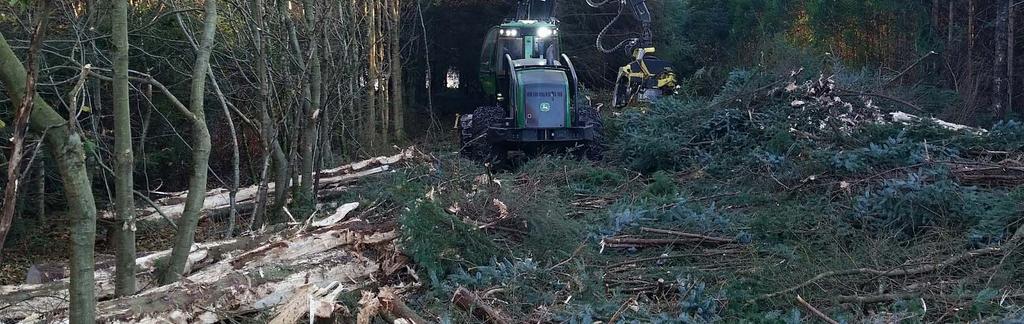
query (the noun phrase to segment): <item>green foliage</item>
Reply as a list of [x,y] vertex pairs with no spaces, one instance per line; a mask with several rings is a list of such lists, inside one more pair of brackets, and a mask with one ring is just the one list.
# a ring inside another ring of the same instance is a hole
[[904,130],[894,137],[889,138],[881,143],[871,143],[866,147],[858,148],[837,152],[832,159],[832,166],[841,171],[851,173],[860,173],[868,171],[878,171],[888,168],[893,168],[918,164],[931,160],[946,160],[958,157],[959,153],[956,149],[943,146],[932,145],[925,142],[909,140]]
[[513,310],[517,313],[525,313],[530,311],[530,305],[549,304],[555,301],[555,292],[566,288],[567,284],[556,279],[552,273],[544,269],[537,263],[530,259],[516,260],[495,261],[490,264],[477,267],[471,272],[460,269],[448,277],[444,285],[455,286],[463,286],[473,289],[484,289],[499,286],[505,289],[502,293],[503,297],[513,299],[521,302],[524,308]]
[[429,273],[445,274],[464,266],[473,266],[482,264],[499,255],[498,249],[490,239],[478,230],[447,213],[440,207],[434,203],[426,202],[415,202],[400,218],[402,237],[401,245],[403,249],[415,262]]
[[625,162],[630,169],[642,172],[653,172],[659,170],[672,170],[682,167],[686,161],[686,157],[682,151],[684,144],[690,141],[686,136],[690,128],[695,127],[691,123],[704,113],[701,107],[707,106],[702,102],[690,102],[672,98],[663,100],[653,106],[650,111],[627,111],[621,117],[621,124],[629,126],[624,128],[621,135],[611,143],[610,148],[612,155]]
[[617,187],[621,186],[626,180],[626,176],[618,170],[612,170],[605,168],[598,168],[588,165],[578,169],[574,169],[574,173],[569,185],[574,193],[584,195],[593,195],[609,193]]
[[651,178],[651,182],[647,187],[646,194],[652,197],[666,197],[675,196],[678,192],[677,186],[670,174],[664,171],[658,171],[653,174]]
[[961,195],[962,188],[942,172],[928,174],[912,173],[905,178],[887,179],[877,186],[865,192],[855,199],[853,212],[849,221],[853,224],[883,235],[895,233],[910,237],[919,234],[929,227],[938,226],[957,226],[969,220],[969,210],[965,210]]

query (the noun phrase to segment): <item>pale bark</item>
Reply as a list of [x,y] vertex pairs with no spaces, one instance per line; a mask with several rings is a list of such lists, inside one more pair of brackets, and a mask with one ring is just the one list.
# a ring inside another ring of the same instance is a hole
[[117,269],[115,275],[115,295],[126,296],[135,292],[135,261],[136,253],[135,230],[135,210],[133,190],[134,158],[132,147],[132,138],[129,99],[129,49],[127,21],[127,0],[113,0],[110,20],[112,25],[113,43],[115,50],[113,54],[113,87],[114,142],[115,211],[117,218],[114,228],[114,240]]
[[[134,296],[106,301],[99,303],[97,320],[101,322],[128,322],[151,323],[182,322],[209,322],[223,319],[223,315],[258,311],[285,305],[307,285],[328,288],[325,296],[360,288],[361,284],[383,276],[384,265],[390,261],[383,255],[378,259],[371,259],[352,251],[355,247],[391,250],[398,233],[389,225],[373,225],[359,219],[303,232],[293,228],[274,235],[268,235],[252,239],[244,238],[200,244],[189,254],[191,273],[181,282],[147,289]],[[60,288],[64,281],[40,285],[0,286],[0,306],[11,311],[0,315],[0,319],[13,320],[29,317],[27,321],[59,322],[66,316]],[[159,259],[167,257],[170,252],[160,251],[137,259],[141,282],[152,283],[151,274]],[[102,281],[97,287],[101,295],[110,296],[109,281]],[[334,298],[323,299],[325,311],[316,314],[323,314],[333,310]],[[108,269],[95,272],[97,277],[109,278]]]
[[[376,175],[390,170],[402,162],[412,162],[421,158],[421,154],[414,148],[410,147],[397,154],[390,156],[377,157],[333,168],[320,171],[318,190],[343,190],[345,185],[372,175]],[[137,222],[143,227],[166,222],[165,217],[178,224],[184,213],[188,192],[169,193],[168,197],[152,201],[156,208],[152,207],[140,208],[137,212]],[[230,204],[229,191],[224,189],[215,189],[206,192],[202,208],[206,212],[200,217],[208,217],[212,215],[220,215],[228,211]],[[259,184],[238,189],[236,197],[239,211],[245,211],[254,208],[259,189]],[[334,192],[322,192],[318,195],[322,198],[334,196]],[[278,187],[275,182],[269,182],[268,189],[277,191]]]
[[424,55],[426,82],[427,106],[431,121],[429,129],[432,132],[437,130],[440,126],[434,111],[433,105],[432,88],[432,70],[430,57],[428,36],[420,0],[417,0],[416,4],[424,45]]
[[[69,283],[67,279],[59,279],[48,283],[0,286],[0,307],[5,310],[0,316],[0,321],[12,321],[34,316],[41,316],[40,321],[56,311],[67,308],[67,288]],[[274,236],[264,235],[257,237],[250,237],[196,244],[188,257],[188,269],[193,270],[210,265],[229,257],[261,246]],[[139,289],[152,288],[156,283],[156,266],[170,255],[171,250],[166,250],[148,253],[133,260],[137,270],[137,278]],[[114,297],[114,271],[113,264],[101,261],[97,263],[94,273],[95,282],[94,291],[97,299],[109,299]]]
[[193,122],[193,144],[192,165],[189,184],[189,191],[183,213],[176,232],[171,257],[161,277],[161,283],[171,283],[179,280],[183,274],[189,251],[192,245],[201,210],[204,203],[207,180],[207,172],[210,150],[210,135],[205,121],[204,104],[206,75],[209,68],[209,60],[212,50],[217,22],[217,5],[215,0],[206,0],[204,5],[205,15],[199,49],[192,73],[191,97],[190,104],[191,112],[195,118]]

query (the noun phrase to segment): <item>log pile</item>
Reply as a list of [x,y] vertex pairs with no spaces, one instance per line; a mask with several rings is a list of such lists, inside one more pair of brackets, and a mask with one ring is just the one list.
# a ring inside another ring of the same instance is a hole
[[[137,259],[139,287],[143,289],[134,296],[113,299],[112,268],[97,269],[98,322],[174,323],[211,323],[236,315],[268,310],[281,306],[279,317],[286,318],[302,317],[312,308],[316,315],[329,316],[335,312],[334,297],[343,292],[361,288],[384,276],[384,266],[396,252],[393,242],[397,235],[393,224],[370,224],[357,218],[340,223],[307,228],[301,231],[294,228],[271,235],[197,244],[189,259],[188,276],[179,283],[156,287],[155,280],[158,260],[168,255],[169,250],[152,253]],[[66,319],[66,280],[44,284],[11,286],[0,286],[0,321],[52,322]],[[306,307],[297,315],[294,306],[298,297]],[[318,301],[310,308],[309,299]]]
[[[136,259],[138,292],[132,296],[114,299],[113,262],[96,263],[97,322],[169,323],[209,323],[226,320],[234,316],[263,312],[271,314],[268,320],[281,323],[294,323],[297,318],[333,316],[341,306],[335,302],[339,294],[375,285],[375,281],[405,268],[405,257],[400,257],[394,244],[397,234],[394,223],[371,224],[361,219],[353,219],[348,215],[360,206],[349,202],[321,219],[280,226],[230,240],[196,243],[189,255],[185,278],[177,283],[163,286],[157,285],[158,271],[171,250],[144,253]],[[55,278],[45,283],[0,286],[0,322],[48,323],[67,321],[68,279]],[[321,172],[318,188],[322,196],[344,192],[346,185],[364,177],[386,172],[402,164],[420,161],[426,156],[412,147],[396,155],[365,160]],[[140,222],[162,222],[179,218],[184,207],[185,191],[153,201],[153,206],[140,209]],[[209,216],[228,209],[228,191],[221,189],[209,191],[204,207],[204,216]],[[240,189],[237,196],[240,209],[252,208],[258,187],[253,186]]]
[[961,184],[989,187],[1015,187],[1020,185],[1024,185],[1024,163],[1018,160],[1009,159],[998,162],[992,163],[968,162],[953,162],[949,163],[951,171]]
[[[408,163],[422,160],[425,155],[414,147],[410,147],[397,154],[390,156],[373,158],[330,169],[320,171],[318,183],[318,196],[322,199],[327,199],[335,197],[344,191],[344,186],[365,177],[386,172],[398,166],[404,162]],[[141,208],[137,211],[137,222],[145,224],[169,220],[174,223],[180,218],[183,211],[187,191],[185,192],[162,193],[167,197],[154,200],[152,205]],[[203,216],[222,215],[227,214],[230,209],[229,190],[222,188],[218,188],[207,192],[203,209]],[[240,188],[236,194],[237,208],[241,211],[252,210],[255,206],[255,200],[258,190],[258,185]],[[113,220],[113,213],[103,213],[102,218]],[[268,191],[273,192],[276,183],[270,182]]]

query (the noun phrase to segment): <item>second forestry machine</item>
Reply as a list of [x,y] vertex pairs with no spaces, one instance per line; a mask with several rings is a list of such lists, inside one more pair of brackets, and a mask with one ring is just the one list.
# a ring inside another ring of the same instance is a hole
[[[554,16],[556,0],[519,0],[514,17],[491,29],[486,37],[480,58],[479,77],[489,105],[477,108],[472,114],[460,115],[458,122],[463,154],[472,158],[495,163],[506,161],[513,152],[521,153],[559,148],[567,148],[588,159],[600,159],[603,148],[602,124],[599,112],[581,92],[582,87],[571,59],[559,50],[559,21]],[[650,102],[673,91],[676,85],[676,77],[669,64],[653,56],[654,51],[651,28],[651,15],[645,0],[585,0],[591,6],[596,8],[611,3],[619,4],[618,14],[597,36],[596,47],[606,54],[624,49],[634,60],[619,69],[613,96],[613,105],[619,107],[638,101]],[[602,40],[609,30],[628,10],[639,23],[641,29],[638,36],[626,39],[611,48],[605,47]]]

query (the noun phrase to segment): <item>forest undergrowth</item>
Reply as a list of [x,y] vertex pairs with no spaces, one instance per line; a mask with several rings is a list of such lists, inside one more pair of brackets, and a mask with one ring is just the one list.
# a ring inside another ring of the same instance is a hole
[[647,106],[604,112],[609,126],[609,152],[602,162],[579,161],[570,157],[547,156],[531,159],[509,171],[491,170],[459,157],[453,145],[433,147],[433,164],[399,170],[361,186],[339,202],[356,200],[398,218],[402,235],[401,247],[417,266],[420,285],[405,302],[423,316],[453,322],[485,320],[451,303],[456,290],[469,290],[506,317],[527,322],[712,322],[795,323],[804,321],[871,322],[1015,322],[1024,320],[1024,262],[1021,208],[1024,201],[1024,124],[1008,120],[985,129],[957,125],[925,117],[955,99],[929,87],[891,88],[882,76],[834,68],[825,71],[787,70],[736,70],[715,96],[678,96]]

